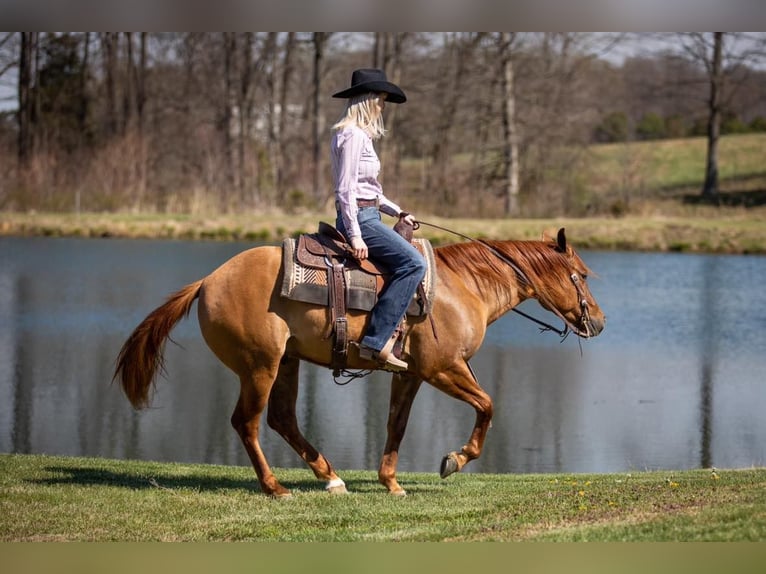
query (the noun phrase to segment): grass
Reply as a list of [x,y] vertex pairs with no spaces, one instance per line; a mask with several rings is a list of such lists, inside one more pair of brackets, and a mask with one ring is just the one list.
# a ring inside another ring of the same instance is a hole
[[25,455],[0,455],[0,541],[371,541],[747,541],[766,541],[766,469],[635,472],[628,474],[563,475],[459,474],[442,481],[435,473],[401,473],[400,480],[409,493],[404,499],[387,495],[372,471],[344,471],[342,475],[352,493],[344,496],[328,495],[307,469],[276,469],[281,481],[295,493],[289,500],[275,500],[260,494],[252,468]]
[[[655,190],[664,190],[682,187],[693,187],[695,192],[700,192],[704,179],[707,139],[703,137],[681,139],[639,142],[605,144],[592,146],[584,167],[588,180],[594,182],[601,188],[615,188],[625,183],[626,179],[633,179],[635,186]],[[766,134],[731,135],[722,137],[719,142],[719,177],[723,181],[763,176],[766,171],[764,163],[766,156]]]
[[[543,230],[566,227],[569,240],[579,249],[710,252],[715,253],[766,253],[766,209],[744,213],[734,210],[716,216],[696,215],[648,215],[644,216],[532,219],[449,219],[422,214],[420,219],[475,237],[505,239],[539,239]],[[315,229],[319,220],[333,221],[330,214],[251,216],[235,215],[200,218],[183,215],[165,215],[85,214],[78,215],[0,213],[0,235],[64,237],[113,237],[212,240],[216,241],[277,242],[288,236]],[[460,241],[460,237],[424,225],[417,234],[432,240],[436,245]]]

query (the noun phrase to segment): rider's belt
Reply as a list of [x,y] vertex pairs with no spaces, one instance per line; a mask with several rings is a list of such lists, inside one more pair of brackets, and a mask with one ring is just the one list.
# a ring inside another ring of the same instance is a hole
[[380,202],[381,201],[377,198],[373,199],[357,199],[356,202],[358,207],[361,208],[372,207],[379,208]]

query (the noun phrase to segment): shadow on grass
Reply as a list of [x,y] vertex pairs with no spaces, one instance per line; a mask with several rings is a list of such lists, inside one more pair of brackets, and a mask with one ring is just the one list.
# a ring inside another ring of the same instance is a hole
[[[254,473],[252,479],[241,479],[225,477],[214,477],[198,474],[180,476],[148,472],[141,474],[127,470],[123,472],[90,466],[49,466],[44,469],[55,476],[49,478],[29,480],[29,482],[40,485],[108,486],[139,490],[145,489],[178,490],[188,489],[203,492],[210,492],[230,490],[239,490],[258,494],[262,492]],[[280,480],[281,484],[292,491],[311,492],[325,490],[325,483],[312,477],[305,480]],[[358,493],[377,492],[385,492],[384,488],[374,479],[350,479],[345,481],[349,491]],[[410,487],[421,491],[433,485],[411,483]]]
[[[110,486],[132,489],[154,489],[171,490],[190,489],[202,492],[210,492],[226,490],[240,490],[260,494],[261,490],[254,473],[252,480],[223,477],[213,477],[200,474],[192,474],[181,476],[165,474],[161,472],[140,474],[129,471],[123,472],[88,466],[77,467],[63,466],[49,466],[44,469],[56,476],[48,478],[32,480],[34,484],[49,485]],[[312,481],[284,481],[283,485],[290,489],[319,490],[324,488],[324,484],[317,481],[314,488]]]
[[695,194],[686,194],[682,196],[683,203],[689,205],[708,205],[726,207],[737,207],[752,208],[766,205],[766,189],[754,189],[752,190],[740,190],[722,191],[714,196],[703,196],[699,193]]

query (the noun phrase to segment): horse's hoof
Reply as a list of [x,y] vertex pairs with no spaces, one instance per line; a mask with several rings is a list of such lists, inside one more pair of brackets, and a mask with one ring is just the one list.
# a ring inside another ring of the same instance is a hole
[[450,453],[444,457],[441,463],[440,470],[440,477],[443,479],[456,472],[459,470],[458,465],[457,458],[455,453]]
[[389,491],[389,494],[396,497],[405,497],[407,496],[407,492],[403,489],[399,488],[401,489]]
[[343,480],[339,478],[335,478],[328,482],[325,488],[326,492],[333,494],[348,494],[345,484]]
[[286,500],[292,498],[292,493],[288,491],[284,492],[273,493],[269,496],[273,499],[278,500]]
[[342,485],[334,486],[326,488],[326,492],[336,495],[348,494],[348,492],[345,485],[344,484]]

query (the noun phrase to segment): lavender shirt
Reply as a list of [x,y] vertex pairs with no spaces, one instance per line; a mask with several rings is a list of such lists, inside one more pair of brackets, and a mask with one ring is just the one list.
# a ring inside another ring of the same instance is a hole
[[362,236],[357,219],[358,209],[356,199],[379,200],[381,211],[389,215],[396,216],[402,211],[399,206],[385,197],[377,177],[380,171],[380,162],[369,135],[359,127],[353,126],[335,132],[332,137],[330,154],[336,199],[349,239]]

